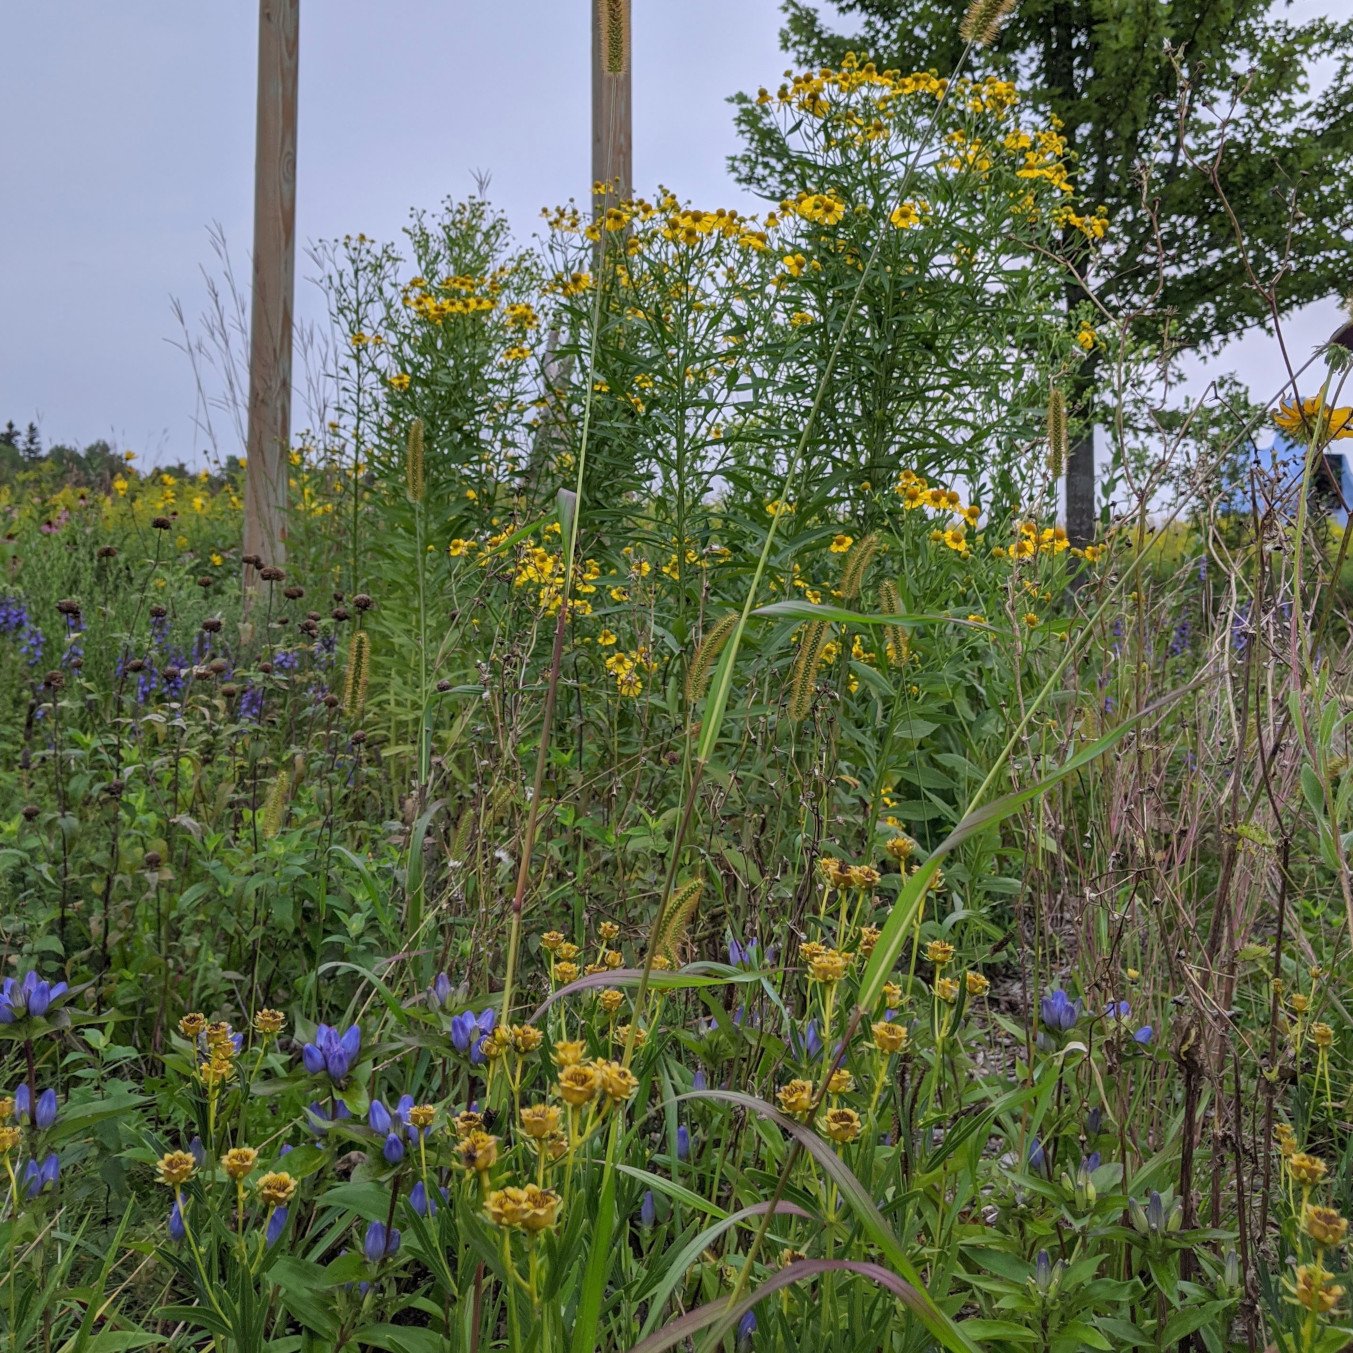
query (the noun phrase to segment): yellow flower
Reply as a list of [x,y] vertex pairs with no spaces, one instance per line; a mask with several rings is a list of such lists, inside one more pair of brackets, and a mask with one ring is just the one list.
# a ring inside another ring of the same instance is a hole
[[947,1003],[952,1003],[956,1000],[959,993],[959,983],[954,979],[942,977],[935,981],[934,992],[937,998]]
[[890,1054],[898,1052],[906,1047],[909,1039],[909,1031],[905,1026],[881,1019],[870,1026],[874,1045],[881,1053]]
[[857,1140],[861,1130],[861,1121],[857,1112],[849,1108],[832,1108],[825,1114],[823,1121],[823,1126],[827,1136],[838,1143],[848,1143]]
[[1288,1164],[1294,1180],[1306,1187],[1319,1183],[1327,1173],[1327,1166],[1323,1159],[1304,1152],[1297,1152],[1290,1157]]
[[527,1137],[539,1141],[546,1139],[558,1132],[561,1114],[556,1106],[539,1104],[522,1108],[520,1116],[521,1128]]
[[190,1153],[183,1151],[172,1151],[162,1156],[157,1164],[157,1175],[161,1182],[176,1189],[192,1178],[196,1171],[196,1160]]
[[577,1065],[581,1062],[586,1049],[586,1044],[582,1040],[574,1041],[562,1040],[556,1042],[553,1048],[554,1060],[557,1067],[561,1068]]
[[565,942],[565,938],[563,934],[557,931],[548,931],[541,936],[540,943],[542,948],[551,953],[558,951]]
[[287,1172],[268,1172],[258,1180],[257,1191],[264,1202],[271,1207],[284,1206],[289,1204],[297,1188],[297,1180]]
[[477,1112],[467,1110],[456,1116],[452,1121],[453,1128],[458,1138],[465,1138],[475,1132],[483,1130],[484,1122],[482,1115]]
[[457,1143],[456,1150],[463,1168],[470,1173],[484,1174],[491,1170],[498,1157],[498,1138],[488,1133],[481,1130],[470,1133]]
[[829,949],[824,952],[812,956],[808,962],[809,975],[813,980],[829,984],[837,982],[843,978],[850,965],[852,955],[833,949]]
[[885,844],[886,853],[893,859],[900,862],[904,861],[911,856],[915,849],[916,842],[908,836],[900,834],[889,839]]
[[178,1026],[180,1032],[186,1039],[195,1039],[204,1032],[207,1026],[207,1022],[204,1015],[199,1012],[189,1012],[180,1019]]
[[264,1008],[256,1012],[253,1018],[253,1026],[258,1032],[270,1036],[280,1033],[286,1022],[285,1016],[282,1012],[272,1009]]
[[920,225],[921,218],[920,213],[915,203],[908,201],[897,205],[890,214],[889,221],[896,229],[906,229]]
[[559,1196],[553,1191],[531,1184],[523,1188],[509,1187],[491,1192],[485,1200],[485,1212],[490,1221],[501,1227],[515,1227],[534,1233],[544,1230],[555,1223],[560,1202]]
[[421,1130],[431,1127],[435,1119],[437,1111],[436,1107],[432,1105],[415,1105],[409,1109],[409,1121],[412,1126]]
[[399,372],[392,375],[388,378],[388,384],[394,389],[398,391],[406,391],[409,387],[411,382],[411,378],[408,373],[403,372]]
[[849,551],[854,542],[853,537],[847,534],[842,533],[834,536],[829,548],[831,553],[841,554]]
[[841,1067],[832,1072],[827,1085],[828,1092],[834,1095],[847,1094],[853,1091],[855,1087],[855,1079],[848,1069]]
[[610,942],[614,940],[619,936],[620,930],[619,925],[611,921],[603,921],[598,926],[598,934],[600,939],[604,942]]
[[2,1126],[0,1130],[0,1155],[8,1155],[19,1147],[22,1141],[22,1130],[16,1126]]
[[952,944],[943,940],[933,940],[927,943],[925,952],[927,960],[936,966],[941,967],[949,963],[954,958],[955,950]]
[[1333,1247],[1342,1244],[1348,1230],[1348,1222],[1334,1209],[1323,1207],[1313,1207],[1307,1206],[1304,1216],[1304,1227],[1308,1236],[1318,1245],[1324,1247]]
[[560,1072],[558,1082],[559,1093],[566,1103],[574,1107],[583,1105],[591,1101],[596,1095],[601,1084],[601,1078],[595,1067],[578,1063],[565,1066]]
[[473,541],[458,537],[452,539],[448,547],[448,554],[454,558],[465,557],[474,547]]
[[814,1091],[812,1083],[804,1079],[793,1079],[777,1091],[777,1099],[780,1109],[787,1114],[794,1115],[806,1114],[812,1106]]
[[597,637],[597,642],[599,646],[607,647],[615,645],[618,640],[616,634],[607,628],[603,628]]
[[238,1147],[228,1150],[222,1158],[222,1165],[229,1178],[236,1182],[242,1181],[254,1168],[257,1162],[257,1151],[249,1147]]
[[965,981],[968,994],[973,997],[985,996],[990,988],[990,981],[982,974],[971,970],[965,973]]
[[567,984],[577,979],[579,975],[579,967],[571,961],[561,961],[554,964],[553,976],[555,981],[561,984]]
[[1026,612],[1023,617],[1024,623],[1031,628],[1038,626],[1041,620],[1036,613],[1030,612]]
[[1318,1265],[1301,1265],[1296,1270],[1294,1281],[1290,1279],[1290,1289],[1295,1303],[1316,1313],[1326,1314],[1334,1310],[1344,1294],[1344,1289],[1333,1282],[1330,1276]]
[[512,1036],[514,1047],[519,1054],[528,1054],[539,1049],[543,1041],[543,1032],[538,1028],[531,1025],[519,1025],[512,1028]]
[[1087,352],[1095,347],[1097,339],[1095,330],[1087,323],[1082,323],[1076,335],[1076,342]]
[[903,995],[901,986],[895,982],[886,982],[883,988],[883,997],[886,1007],[897,1008],[902,1005]]
[[1273,421],[1280,429],[1298,440],[1308,441],[1323,429],[1323,435],[1331,440],[1353,437],[1353,407],[1331,408],[1318,396],[1302,400],[1299,405],[1294,401],[1282,401]]
[[634,1074],[618,1062],[600,1060],[593,1063],[593,1067],[598,1076],[602,1092],[614,1103],[619,1103],[633,1096],[638,1086],[638,1081]]
[[1318,1049],[1328,1049],[1333,1044],[1333,1028],[1326,1023],[1318,1022],[1312,1025],[1310,1032],[1312,1041]]

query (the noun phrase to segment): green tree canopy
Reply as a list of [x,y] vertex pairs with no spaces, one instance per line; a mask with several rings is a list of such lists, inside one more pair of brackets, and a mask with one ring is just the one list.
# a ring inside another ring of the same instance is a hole
[[[1290,22],[1266,0],[1025,0],[991,48],[972,52],[968,69],[1012,78],[1029,98],[1062,120],[1078,193],[1109,211],[1110,235],[1085,274],[1086,288],[1117,316],[1131,318],[1134,337],[1170,351],[1214,348],[1273,317],[1263,290],[1272,288],[1279,314],[1353,286],[1353,202],[1346,173],[1353,155],[1353,20]],[[937,0],[839,0],[835,10],[860,24],[854,32],[835,31],[814,3],[784,0],[783,46],[806,65],[835,64],[850,50],[886,67],[953,71],[963,51],[957,6]],[[739,96],[746,149],[730,163],[739,179],[772,197],[792,184],[780,147],[764,135],[746,96]],[[1094,525],[1094,459],[1089,430],[1074,448],[1068,470],[1068,524],[1074,537],[1088,540]],[[1081,403],[1094,391],[1095,362],[1083,367]],[[1086,290],[1069,278],[1065,297],[1069,308],[1086,299]]]

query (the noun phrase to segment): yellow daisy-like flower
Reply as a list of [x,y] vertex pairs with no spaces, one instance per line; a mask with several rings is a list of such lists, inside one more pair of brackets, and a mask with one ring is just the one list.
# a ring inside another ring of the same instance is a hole
[[927,960],[938,967],[942,967],[953,960],[955,953],[953,944],[943,940],[933,940],[927,943],[925,953]]
[[881,1020],[873,1023],[871,1029],[874,1045],[881,1053],[890,1054],[899,1052],[907,1046],[909,1039],[909,1031],[905,1026],[888,1021]]
[[264,1008],[256,1012],[253,1018],[253,1026],[258,1032],[270,1036],[278,1034],[285,1027],[286,1019],[283,1013],[274,1009]]
[[157,1174],[160,1182],[177,1189],[193,1177],[196,1171],[196,1159],[187,1151],[173,1151],[163,1155],[157,1163]]
[[833,949],[829,949],[821,953],[815,954],[808,962],[809,974],[812,980],[829,984],[840,981],[845,975],[850,965],[852,955]]
[[222,1165],[228,1177],[235,1182],[240,1182],[254,1169],[257,1162],[258,1153],[255,1149],[248,1147],[235,1147],[226,1152],[222,1159]]
[[481,1130],[470,1133],[458,1142],[456,1148],[459,1159],[464,1169],[470,1173],[484,1174],[491,1170],[498,1157],[498,1138]]
[[539,1104],[523,1108],[520,1115],[521,1128],[525,1135],[535,1140],[540,1141],[552,1136],[559,1131],[561,1114],[558,1107],[544,1104]]
[[1334,1283],[1329,1275],[1318,1265],[1301,1265],[1296,1270],[1294,1279],[1287,1281],[1295,1303],[1311,1311],[1321,1314],[1328,1314],[1336,1308],[1344,1293],[1344,1288]]
[[973,997],[985,996],[990,991],[990,981],[983,974],[973,971],[967,971],[965,975],[965,982],[968,994]]
[[952,1004],[957,999],[959,992],[959,983],[954,979],[941,977],[935,982],[934,991],[936,997],[943,1002]]
[[588,1103],[596,1096],[601,1084],[601,1077],[595,1067],[579,1063],[566,1066],[559,1073],[558,1086],[560,1095],[569,1106],[578,1107]]
[[1306,1152],[1297,1152],[1290,1157],[1288,1164],[1293,1178],[1299,1183],[1307,1187],[1317,1184],[1325,1177],[1328,1168],[1324,1160]]
[[297,1180],[287,1172],[269,1172],[261,1177],[257,1185],[258,1194],[265,1204],[271,1207],[284,1206],[289,1204],[297,1189]]
[[830,1139],[839,1143],[849,1143],[857,1140],[861,1130],[861,1122],[858,1112],[849,1108],[835,1108],[828,1110],[822,1121],[825,1133]]
[[889,217],[890,224],[896,229],[906,229],[918,226],[921,221],[921,215],[915,203],[909,201],[898,204],[892,211]]
[[1327,1248],[1342,1244],[1348,1232],[1348,1222],[1334,1209],[1323,1207],[1312,1207],[1308,1206],[1305,1211],[1303,1222],[1306,1233],[1316,1244]]
[[601,1090],[612,1103],[619,1103],[632,1097],[638,1086],[637,1077],[627,1068],[615,1061],[600,1060],[592,1064],[598,1076]]
[[777,1091],[777,1100],[780,1108],[785,1114],[796,1115],[806,1114],[811,1108],[814,1095],[814,1088],[811,1082],[805,1079],[797,1078],[788,1082]]
[[1297,440],[1308,441],[1323,430],[1323,436],[1332,440],[1353,437],[1353,407],[1331,408],[1317,396],[1302,400],[1299,404],[1295,401],[1283,401],[1273,417],[1274,423],[1283,431]]

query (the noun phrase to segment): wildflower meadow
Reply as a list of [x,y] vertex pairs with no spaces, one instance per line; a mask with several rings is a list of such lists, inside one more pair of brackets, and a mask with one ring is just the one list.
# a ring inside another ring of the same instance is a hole
[[[662,188],[550,205],[525,239],[482,196],[415,213],[402,240],[342,237],[319,249],[331,331],[324,416],[290,440],[285,557],[242,546],[249,458],[165,467],[133,451],[4,462],[0,491],[0,1346],[11,1353],[709,1350],[1335,1350],[1353,1347],[1346,1218],[1353,1206],[1352,572],[1331,470],[1353,441],[1353,325],[1310,354],[1273,342],[1274,389],[1165,407],[1151,393],[1167,352],[1144,315],[1067,293],[1116,249],[1114,213],[1083,195],[1068,129],[1012,77],[892,68],[854,50],[746,96],[739,118],[782,150],[794,186],[750,215]],[[1068,534],[1062,484],[1089,427],[1107,449],[1092,539]],[[964,22],[970,52],[1009,7],[985,3]]]

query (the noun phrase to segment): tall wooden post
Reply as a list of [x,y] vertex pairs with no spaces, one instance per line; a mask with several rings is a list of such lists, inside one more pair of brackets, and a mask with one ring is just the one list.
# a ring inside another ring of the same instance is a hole
[[[260,559],[266,566],[280,566],[285,558],[290,440],[295,232],[299,0],[260,0],[248,420],[243,544],[245,556]],[[246,591],[258,585],[257,567],[245,565],[244,579]]]
[[594,184],[606,184],[607,193],[593,195],[593,219],[603,214],[607,205],[633,197],[631,42],[631,0],[593,0],[592,85],[592,173]]

